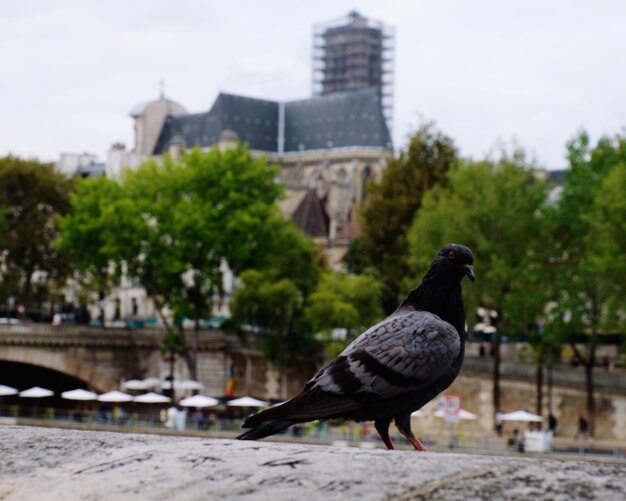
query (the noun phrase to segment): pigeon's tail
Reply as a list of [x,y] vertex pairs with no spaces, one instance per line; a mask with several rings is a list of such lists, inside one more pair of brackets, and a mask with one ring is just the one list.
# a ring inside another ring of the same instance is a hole
[[243,433],[236,438],[240,440],[254,440],[261,439],[280,432],[284,430],[296,422],[295,421],[281,420],[268,420]]

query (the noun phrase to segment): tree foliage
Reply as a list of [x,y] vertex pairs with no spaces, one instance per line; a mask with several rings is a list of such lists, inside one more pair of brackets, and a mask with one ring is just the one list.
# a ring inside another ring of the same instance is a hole
[[542,248],[543,220],[542,210],[547,194],[546,183],[537,178],[526,164],[523,156],[519,153],[497,162],[467,163],[449,172],[449,185],[436,187],[425,196],[422,207],[418,212],[409,233],[412,260],[416,269],[425,270],[438,250],[446,244],[452,242],[461,243],[471,248],[475,257],[476,283],[469,288],[466,297],[466,309],[470,323],[477,307],[482,306],[497,312],[497,328],[494,343],[494,409],[499,409],[499,350],[501,333],[514,333],[525,330],[535,319],[544,306],[546,299],[538,290],[529,286],[531,281],[539,282],[545,253]]
[[320,267],[316,259],[316,248],[312,241],[300,233],[290,221],[277,217],[273,222],[272,238],[266,241],[265,262],[253,269],[242,272],[231,306],[234,323],[241,329],[258,333],[261,340],[261,347],[266,359],[277,366],[280,370],[300,364],[305,357],[315,357],[317,350],[317,344],[313,338],[311,328],[304,315],[304,307],[308,297],[315,288],[319,277]]
[[[328,355],[335,356],[353,339],[359,334],[382,319],[383,315],[380,299],[380,285],[373,277],[366,275],[353,275],[340,272],[330,271],[323,274],[316,290],[310,297],[306,308],[305,313],[314,331],[321,334]],[[335,329],[345,329],[347,335],[346,339],[334,339],[332,334]]]
[[265,159],[252,157],[248,148],[239,146],[222,152],[215,148],[208,152],[195,149],[185,153],[178,162],[165,155],[162,163],[148,161],[135,170],[124,170],[118,189],[103,180],[94,190],[110,189],[117,192],[105,209],[106,218],[98,218],[95,207],[96,223],[80,225],[81,218],[90,219],[90,190],[80,191],[74,203],[81,210],[65,223],[68,230],[75,229],[79,233],[71,238],[78,244],[74,251],[78,258],[89,261],[94,250],[88,242],[92,230],[104,236],[100,243],[103,259],[108,258],[141,284],[166,323],[165,308],[173,310],[179,323],[185,315],[195,321],[194,345],[187,352],[187,360],[191,375],[195,377],[195,357],[200,319],[211,316],[212,300],[222,292],[222,265],[227,264],[236,274],[261,262],[273,228],[269,223],[276,215],[276,201],[283,193],[276,181],[277,166],[268,166]]
[[114,214],[113,210],[121,195],[120,186],[116,181],[103,177],[95,177],[78,181],[76,192],[69,197],[72,208],[71,213],[59,218],[60,232],[57,247],[70,257],[80,275],[76,274],[74,278],[79,281],[82,291],[97,291],[101,309],[100,320],[103,324],[104,316],[102,302],[107,294],[116,283],[115,278],[120,275],[110,268],[115,255],[111,246],[115,236],[115,226],[111,218]]
[[65,257],[54,245],[58,232],[57,216],[65,214],[70,210],[69,197],[74,185],[73,181],[55,171],[53,165],[33,160],[26,160],[11,156],[0,158],[0,218],[2,230],[0,241],[1,278],[0,285],[0,304],[7,304],[8,298],[13,297],[28,313],[34,301],[40,302],[50,298],[50,295],[63,286],[70,271],[70,266]]
[[602,137],[593,148],[587,133],[581,132],[567,145],[570,168],[566,173],[560,200],[549,214],[552,227],[553,243],[551,267],[554,289],[547,329],[572,348],[585,369],[587,385],[587,410],[590,432],[595,433],[595,410],[593,368],[596,364],[596,353],[603,334],[624,328],[623,290],[625,245],[622,219],[626,189],[624,185],[624,165],[626,161],[626,141],[620,137],[613,139]]
[[[542,231],[542,208],[546,198],[547,188],[545,183],[536,177],[520,158],[508,158],[498,163],[486,162],[466,164],[452,171],[449,176],[449,186],[434,189],[425,198],[423,206],[417,215],[409,233],[413,262],[417,270],[425,270],[438,250],[448,242],[457,242],[469,246],[474,253],[476,274],[480,279],[472,286],[468,301],[469,311],[480,305],[497,311],[501,316],[506,296],[517,290],[517,285],[537,261]],[[500,316],[501,328],[511,331],[521,327],[513,318],[507,319]]]
[[433,186],[445,182],[446,174],[457,161],[457,152],[452,140],[429,123],[421,126],[411,139],[406,151],[402,152],[399,157],[390,161],[380,181],[372,183],[368,188],[368,198],[362,209],[361,219],[363,252],[373,267],[382,286],[382,299],[385,312],[390,313],[396,308],[403,293],[403,279],[412,272],[407,240],[407,233],[416,212],[421,205],[424,194]]

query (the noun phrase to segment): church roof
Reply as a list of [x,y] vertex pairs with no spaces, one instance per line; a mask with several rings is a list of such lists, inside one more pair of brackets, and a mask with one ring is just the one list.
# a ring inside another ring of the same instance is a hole
[[391,138],[385,122],[379,97],[375,88],[348,92],[283,103],[222,93],[218,97],[209,112],[167,117],[153,154],[161,154],[166,150],[174,137],[181,136],[188,146],[210,147],[215,144],[221,131],[229,129],[236,133],[240,140],[248,144],[252,150],[271,152],[287,152],[349,147],[371,147],[385,149],[392,149]]
[[307,193],[291,216],[293,221],[301,232],[312,237],[322,237],[327,236],[328,232],[329,218],[324,208],[323,202],[317,195],[314,189],[310,189]]
[[284,151],[315,150],[348,147],[377,147],[391,150],[392,144],[383,114],[377,89],[363,89],[290,102],[285,105],[285,142]]

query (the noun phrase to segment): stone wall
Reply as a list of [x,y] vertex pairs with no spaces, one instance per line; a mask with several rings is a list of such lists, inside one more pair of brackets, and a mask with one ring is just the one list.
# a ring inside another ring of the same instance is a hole
[[115,500],[156,499],[160,500],[203,499],[271,500],[320,499],[327,501],[353,499],[366,500],[475,500],[512,499],[527,500],[581,499],[626,500],[626,466],[625,462],[579,461],[555,461],[539,457],[501,456],[384,450],[265,442],[246,442],[226,440],[10,426],[0,426],[0,453],[5,460],[0,463],[0,499],[11,501],[30,499],[63,500],[70,499]]

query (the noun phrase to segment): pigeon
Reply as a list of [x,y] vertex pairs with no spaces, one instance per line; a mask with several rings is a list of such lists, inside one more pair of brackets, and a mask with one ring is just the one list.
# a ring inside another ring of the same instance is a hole
[[365,331],[345,348],[342,352],[306,384],[302,392],[286,402],[248,417],[242,426],[249,429],[236,438],[243,440],[255,440],[279,433],[295,423],[338,418],[352,419],[358,422],[372,421],[387,449],[394,449],[389,433],[391,421],[418,452],[427,450],[411,431],[410,416],[448,387],[458,375],[463,361],[465,341],[465,315],[462,295],[461,280],[466,276],[474,282],[473,255],[468,247],[456,244],[447,244],[436,256],[419,285],[390,316]]

